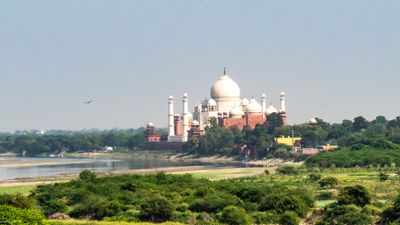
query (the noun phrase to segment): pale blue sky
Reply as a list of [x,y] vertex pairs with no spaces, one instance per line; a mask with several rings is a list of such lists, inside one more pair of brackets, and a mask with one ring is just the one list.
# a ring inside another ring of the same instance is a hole
[[[279,90],[287,92],[287,106],[289,123],[302,123],[315,115],[333,123],[360,115],[370,119],[382,114],[390,118],[400,115],[400,105],[397,100],[400,95],[400,1],[353,0],[332,1],[202,0],[148,0],[104,1],[100,0],[30,1],[5,0],[0,2],[0,130],[37,129],[129,128],[142,126],[151,121],[161,128],[167,124],[167,96],[172,93],[178,101],[175,110],[181,112],[180,97],[186,91],[192,103],[208,97],[210,87],[226,66],[230,75],[240,86],[244,97],[259,96],[263,91],[274,105],[278,106]],[[95,99],[91,105],[85,105],[82,101]]]

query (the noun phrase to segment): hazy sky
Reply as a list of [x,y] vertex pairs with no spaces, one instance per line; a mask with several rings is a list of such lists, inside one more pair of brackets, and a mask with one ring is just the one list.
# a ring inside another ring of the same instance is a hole
[[[333,123],[360,115],[370,119],[382,114],[390,118],[400,115],[400,1],[353,0],[329,1],[207,0],[149,0],[103,1],[99,0],[31,1],[3,0],[0,5],[0,131],[22,129],[74,129],[97,128],[103,129],[140,127],[152,120],[159,128],[167,125],[167,96],[171,94],[176,98],[175,112],[181,112],[181,96],[186,91],[189,95],[191,109],[193,104],[209,96],[210,86],[219,78],[225,65],[229,75],[240,85],[243,97],[259,97],[262,92],[267,93],[268,101],[278,106],[280,89],[287,93],[287,111],[289,123],[303,123],[315,115]],[[83,102],[94,98],[94,103],[87,105]]]

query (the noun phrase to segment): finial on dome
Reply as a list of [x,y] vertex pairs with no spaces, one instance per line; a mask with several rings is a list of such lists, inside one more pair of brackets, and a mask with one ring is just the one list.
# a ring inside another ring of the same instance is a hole
[[224,67],[223,75],[226,75],[226,67]]

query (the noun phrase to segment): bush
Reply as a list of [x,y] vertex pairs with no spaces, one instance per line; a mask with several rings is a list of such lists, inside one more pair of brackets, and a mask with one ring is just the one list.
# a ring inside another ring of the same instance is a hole
[[56,213],[65,213],[67,209],[67,207],[64,203],[57,199],[50,199],[43,207],[42,205],[42,210],[45,215],[48,216],[52,215]]
[[0,205],[7,205],[12,206],[17,208],[26,209],[34,209],[36,206],[36,204],[34,200],[25,196],[20,193],[16,193],[18,194],[0,194]]
[[285,211],[283,215],[281,217],[279,224],[282,225],[298,225],[299,223],[299,219],[296,213],[291,211]]
[[369,225],[373,222],[371,217],[368,213],[362,212],[361,208],[358,207],[354,205],[343,205],[333,204],[324,211],[326,211],[322,219],[318,224],[330,224],[363,225]]
[[1,223],[5,224],[20,225],[43,225],[45,224],[44,217],[41,213],[28,209],[23,209],[12,207],[13,206],[0,205],[0,219]]
[[387,180],[388,180],[389,176],[386,174],[382,172],[381,173],[380,172],[378,176],[380,181],[383,182]]
[[336,186],[339,182],[338,182],[337,178],[333,177],[325,177],[327,178],[322,178],[318,183],[321,188],[332,188]]
[[229,225],[248,225],[252,224],[252,218],[248,215],[244,209],[236,207],[237,206],[227,206],[229,207],[225,207],[222,211],[221,217],[220,221],[226,223]]
[[91,171],[86,169],[87,170],[83,170],[79,175],[79,179],[84,180],[92,180],[96,179],[96,173],[95,173]]
[[155,196],[147,199],[145,201],[140,207],[141,209],[139,216],[140,219],[153,222],[163,222],[169,220],[172,216],[174,210],[173,205],[169,200],[164,197],[160,196]]
[[308,175],[308,179],[311,181],[315,181],[313,182],[319,181],[322,177],[320,174],[316,173],[311,173]]
[[338,204],[343,205],[348,205],[353,204],[362,207],[370,203],[371,198],[367,189],[364,187],[360,185],[356,185],[354,186],[350,186],[344,187],[344,189],[339,193],[338,198]]
[[297,175],[299,174],[298,169],[292,166],[283,166],[278,168],[277,168],[276,172],[279,174],[286,175]]

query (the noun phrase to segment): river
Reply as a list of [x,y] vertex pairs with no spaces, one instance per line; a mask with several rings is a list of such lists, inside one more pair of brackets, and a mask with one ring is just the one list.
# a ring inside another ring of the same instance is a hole
[[0,156],[0,180],[6,180],[20,178],[27,178],[56,175],[58,174],[77,173],[85,169],[101,172],[104,171],[142,169],[186,166],[209,165],[214,165],[216,164],[203,163],[196,161],[186,161],[168,160],[156,158],[146,158],[122,160],[104,159],[94,159],[90,158],[86,159],[52,158],[27,158],[7,157],[1,158]]

